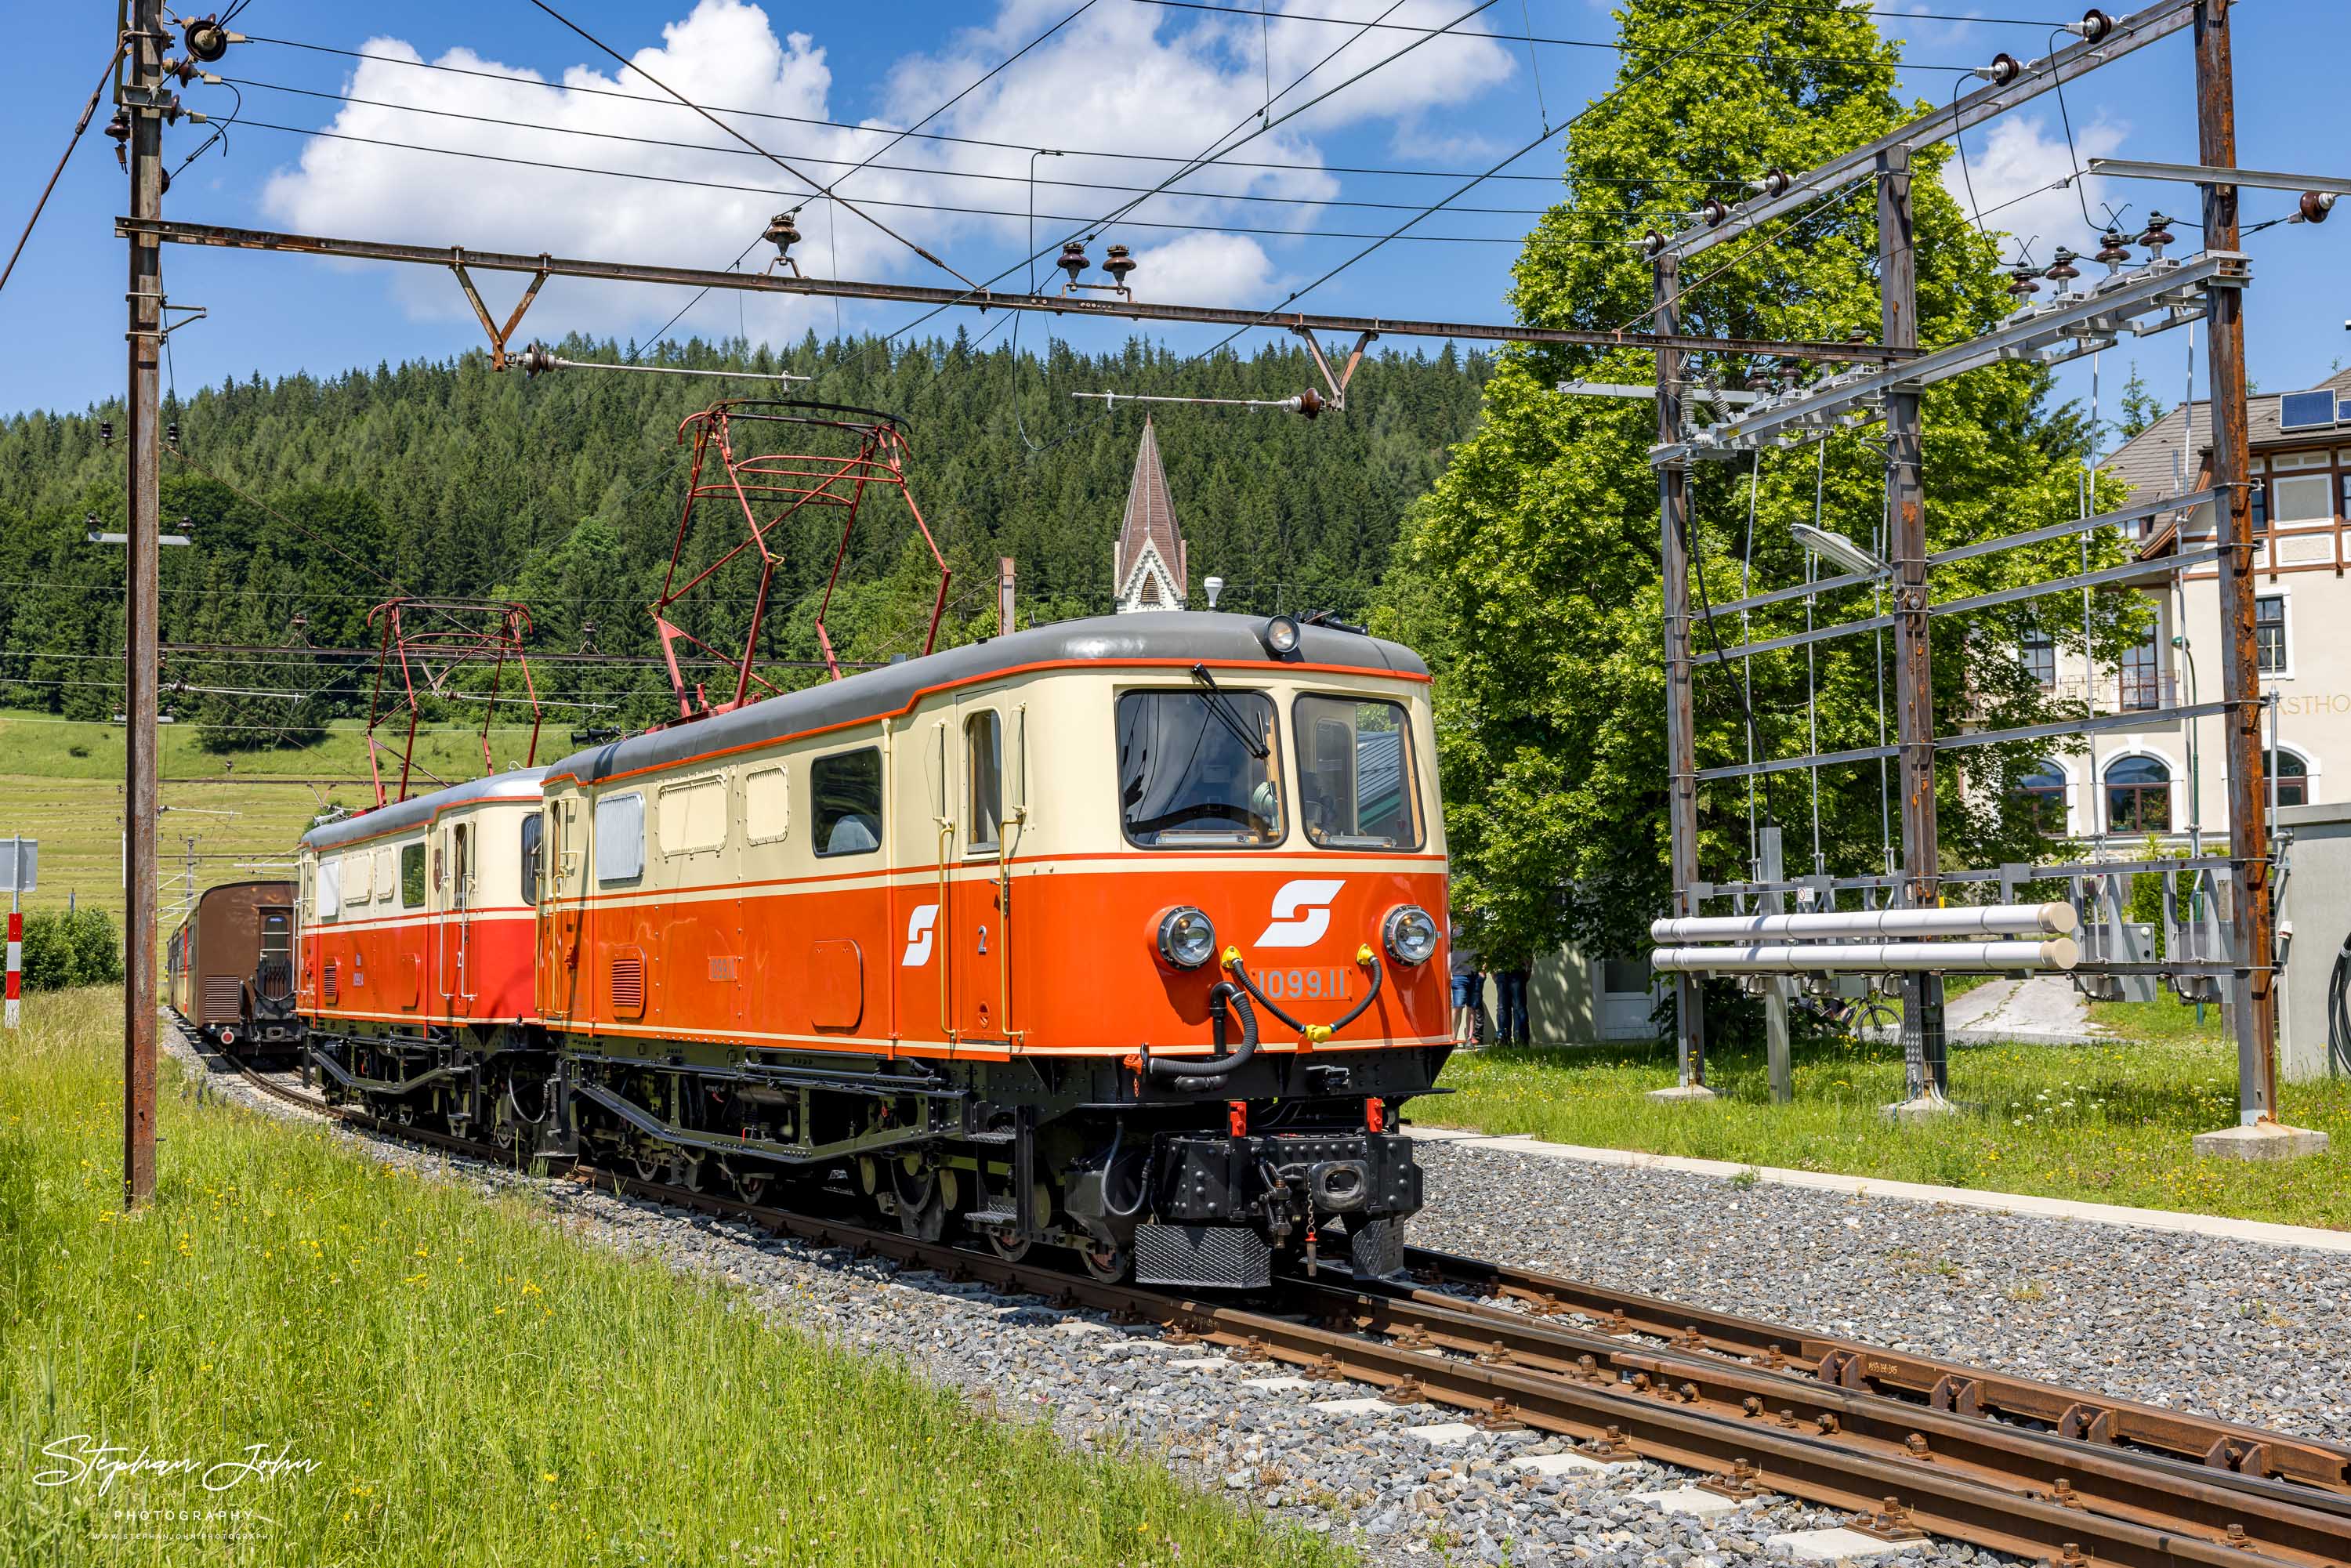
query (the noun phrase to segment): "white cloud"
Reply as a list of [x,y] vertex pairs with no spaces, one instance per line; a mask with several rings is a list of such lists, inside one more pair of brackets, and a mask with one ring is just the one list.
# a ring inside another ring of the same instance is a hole
[[[721,266],[779,210],[802,204],[800,265],[816,275],[952,281],[870,224],[828,202],[630,72],[574,66],[552,89],[535,73],[455,49],[434,61],[508,81],[362,59],[349,80],[350,103],[265,188],[262,206],[273,220],[307,232],[711,267]],[[1026,251],[1029,146],[1083,149],[1036,162],[1040,246],[1132,200],[1136,192],[1080,186],[1149,187],[1258,114],[1265,100],[1267,30],[1255,19],[1120,3],[1097,5],[924,128],[1003,147],[908,137],[841,183],[842,196],[978,279]],[[1318,271],[1326,246],[1143,224],[1310,228],[1342,186],[1324,168],[1316,136],[1374,120],[1405,130],[1510,78],[1515,67],[1505,46],[1481,36],[1438,38],[1245,146],[1236,165],[1198,172],[1097,235],[1134,247],[1144,297],[1230,303],[1278,297],[1283,278],[1272,252]],[[696,102],[816,122],[832,118],[833,77],[819,38],[805,31],[778,37],[766,8],[744,0],[699,0],[634,61]],[[747,116],[727,117],[747,137],[823,181],[890,141],[886,126],[918,121],[1061,17],[1068,0],[1002,0],[991,18],[934,52],[902,57],[879,86],[882,111],[860,130]],[[535,302],[523,336],[580,329],[620,336],[660,324],[685,294],[558,279]],[[1349,30],[1296,18],[1347,13],[1353,0],[1289,0],[1273,12],[1270,68],[1277,90],[1350,37]],[[755,338],[831,329],[830,304],[712,296],[679,329],[731,333],[744,309]],[[1378,31],[1351,44],[1273,107],[1276,116],[1412,41],[1412,33]],[[413,317],[463,318],[469,310],[450,281],[423,269],[397,268],[394,296]],[[1444,0],[1409,0],[1390,20],[1434,27],[1458,13]],[[439,157],[334,136],[420,144],[481,155],[474,161]],[[406,42],[380,37],[363,52],[418,62]],[[595,167],[639,179],[500,162],[496,158]],[[490,281],[487,303],[502,317],[512,287]],[[492,117],[505,125],[410,112],[419,110]],[[1289,197],[1306,205],[1234,200],[1245,196]],[[1164,162],[1092,154],[1157,154]]]
[[[2003,256],[2014,259],[2019,241],[2031,245],[2031,257],[2044,267],[2060,244],[2083,251],[2095,249],[2097,235],[2105,225],[2109,181],[2091,174],[2082,177],[2078,196],[2074,187],[2046,188],[2072,172],[2076,153],[2085,166],[2093,158],[2111,155],[2123,145],[2128,127],[2103,120],[2075,128],[2074,154],[2070,154],[2062,131],[2053,120],[2011,114],[1991,121],[1989,133],[1970,132],[1966,140],[1966,172],[1955,155],[1942,173],[1946,188],[1970,214],[1981,212],[1986,227],[2014,236],[2003,247]],[[2085,204],[2094,221],[2085,225],[2082,213]]]

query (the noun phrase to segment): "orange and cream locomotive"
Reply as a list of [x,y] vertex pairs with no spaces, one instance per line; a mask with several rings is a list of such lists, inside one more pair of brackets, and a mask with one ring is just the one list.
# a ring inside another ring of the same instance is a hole
[[890,665],[313,829],[301,847],[302,996],[313,1055],[331,1091],[485,1136],[546,1160],[576,1155],[796,1206],[851,1198],[918,1235],[980,1238],[1008,1256],[1039,1243],[1071,1247],[1093,1273],[1190,1285],[1252,1285],[1301,1256],[1393,1272],[1421,1180],[1395,1113],[1431,1086],[1450,1046],[1442,932],[1447,875],[1425,665],[1405,647],[1335,627],[1173,612],[1063,622]]

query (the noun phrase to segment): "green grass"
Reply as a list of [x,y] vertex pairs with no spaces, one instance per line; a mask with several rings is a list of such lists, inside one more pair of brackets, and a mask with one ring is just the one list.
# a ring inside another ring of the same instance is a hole
[[[0,1060],[0,1394],[13,1471],[0,1495],[0,1560],[14,1564],[1337,1564],[1347,1556],[1322,1538],[1270,1527],[1135,1456],[1080,1458],[1039,1426],[995,1418],[899,1368],[761,1321],[743,1291],[692,1281],[569,1237],[526,1197],[487,1200],[342,1150],[324,1133],[193,1100],[168,1061],[162,1102],[159,1202],[134,1218],[118,1210],[119,1079],[109,1065],[120,1014],[98,993],[68,993],[44,1001]],[[235,1460],[252,1448],[316,1466],[209,1494],[189,1475],[125,1479],[102,1499],[94,1483],[34,1486],[36,1473],[70,1468],[42,1449],[80,1434],[162,1459]],[[250,1508],[262,1521],[126,1523],[115,1509]]]
[[[339,719],[317,744],[232,754],[209,753],[199,747],[194,730],[165,727],[159,731],[162,820],[158,836],[162,901],[174,925],[188,891],[188,837],[195,837],[194,889],[280,872],[255,862],[291,862],[294,843],[314,817],[329,806],[360,808],[373,802],[363,724]],[[0,713],[0,836],[17,831],[40,841],[40,888],[25,901],[27,908],[64,907],[68,897],[120,914],[122,907],[121,839],[124,730],[110,724],[64,722],[46,716]],[[439,730],[420,734],[412,791],[433,789],[433,776],[455,780],[478,777],[485,769],[477,733]],[[528,730],[497,727],[491,732],[492,755],[503,768],[528,752]],[[551,724],[539,736],[538,760],[548,762],[569,750],[569,730]]]
[[1902,1059],[1898,1045],[1798,1047],[1792,1104],[1772,1105],[1761,1051],[1709,1052],[1707,1081],[1724,1098],[1711,1104],[1656,1104],[1644,1093],[1676,1082],[1670,1045],[1493,1051],[1456,1055],[1440,1082],[1455,1094],[1416,1103],[1414,1120],[1587,1145],[2343,1228],[2351,1227],[2351,1083],[2342,1080],[2282,1085],[2282,1120],[2330,1134],[2330,1154],[2286,1165],[2249,1165],[2192,1156],[2190,1135],[2235,1123],[2235,1055],[2223,1041],[2172,1036],[2140,1043],[2072,1047],[2003,1046],[1951,1052],[1951,1097],[1974,1110],[1938,1122],[1897,1128],[1880,1120],[1879,1108],[1902,1097]]

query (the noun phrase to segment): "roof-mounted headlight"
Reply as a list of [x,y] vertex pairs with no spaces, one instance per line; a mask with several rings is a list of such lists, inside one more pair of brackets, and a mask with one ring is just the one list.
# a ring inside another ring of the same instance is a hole
[[1408,904],[1391,910],[1384,922],[1383,941],[1391,957],[1405,966],[1417,966],[1434,956],[1440,935],[1435,919],[1425,908]]
[[1156,944],[1162,957],[1174,967],[1194,970],[1207,962],[1217,952],[1216,936],[1212,922],[1202,910],[1189,905],[1173,907],[1163,914],[1156,925]]
[[1299,622],[1289,615],[1276,615],[1269,620],[1261,635],[1266,647],[1278,658],[1294,657],[1299,651],[1301,634]]

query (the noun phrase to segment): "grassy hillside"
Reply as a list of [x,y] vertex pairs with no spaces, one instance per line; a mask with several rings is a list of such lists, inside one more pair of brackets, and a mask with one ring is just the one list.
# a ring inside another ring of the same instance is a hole
[[[187,902],[192,837],[194,889],[273,873],[289,864],[293,845],[314,817],[332,805],[356,809],[372,801],[364,727],[355,720],[335,722],[318,743],[225,756],[204,751],[193,732],[164,727],[159,760],[162,817],[159,837],[164,907],[174,911]],[[63,907],[68,900],[120,912],[123,730],[112,724],[0,712],[0,837],[15,831],[40,840],[40,889],[26,901],[26,908]],[[452,780],[478,777],[484,769],[477,732],[443,730],[419,736],[413,790],[434,788],[433,774]],[[501,767],[520,763],[529,746],[528,728],[491,731],[492,755]],[[550,725],[541,735],[538,759],[547,762],[572,748],[569,729]]]

